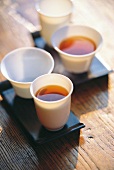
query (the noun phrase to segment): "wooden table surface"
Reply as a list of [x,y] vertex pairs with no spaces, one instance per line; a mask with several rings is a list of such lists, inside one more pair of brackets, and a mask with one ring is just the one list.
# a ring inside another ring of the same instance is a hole
[[[24,132],[16,122],[7,113],[2,104],[2,96],[0,99],[1,100],[0,107],[0,170],[5,170],[54,170],[114,170],[114,74],[112,73],[107,77],[105,77],[82,84],[80,86],[76,86],[72,96],[72,101],[71,108],[80,121],[84,123],[86,127],[81,129],[79,138],[76,138],[76,132],[73,133],[55,140],[46,144],[35,147],[33,145],[26,136]],[[30,32],[39,29],[39,25],[37,13],[34,7],[35,5],[35,0],[1,0],[0,3],[0,61],[10,51],[20,47],[35,46],[32,38]],[[82,24],[94,27],[96,29],[102,34],[104,40],[102,49],[99,53],[103,59],[109,66],[110,68],[114,68],[114,0],[82,0],[80,1],[74,0],[75,6],[75,10],[73,16],[73,21],[77,24]],[[0,72],[0,81],[6,80]]]

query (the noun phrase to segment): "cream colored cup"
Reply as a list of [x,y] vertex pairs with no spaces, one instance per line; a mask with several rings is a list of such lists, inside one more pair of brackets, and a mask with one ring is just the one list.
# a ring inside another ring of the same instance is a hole
[[40,22],[41,26],[41,34],[44,39],[48,45],[52,46],[51,43],[51,37],[52,35],[55,31],[56,30],[62,26],[63,26],[69,23],[70,22],[73,8],[73,4],[71,0],[39,0],[37,5],[36,8],[37,9]]
[[[42,125],[49,130],[55,131],[61,129],[66,123],[69,117],[70,112],[71,100],[71,96],[73,89],[73,85],[70,79],[63,75],[54,73],[50,73],[52,74],[46,74],[39,77],[34,80],[31,85],[30,90],[32,97],[33,97],[36,109],[37,115]],[[55,101],[44,101],[40,99],[39,100],[36,96],[37,91],[41,88],[48,85],[58,85],[63,87],[68,91],[68,95],[66,96],[62,99]]]
[[24,48],[19,48],[8,53],[3,59],[1,63],[1,71],[4,76],[10,81],[17,95],[23,98],[32,98],[30,91],[30,87],[31,83],[35,78],[44,74],[51,73],[53,70],[54,66],[54,62],[53,58],[49,53],[44,50],[33,47],[22,47]]
[[[59,53],[63,64],[66,70],[73,73],[81,73],[88,72],[89,70],[93,59],[97,53],[101,49],[103,42],[102,35],[95,29],[91,27],[83,25],[70,24],[68,25],[58,29],[52,36],[52,44],[55,50]],[[64,52],[61,50],[60,50],[59,46],[62,41],[70,37],[74,37],[72,36],[81,36],[86,37],[92,40],[93,40],[96,45],[96,49],[93,52],[86,54],[81,55],[71,54]]]

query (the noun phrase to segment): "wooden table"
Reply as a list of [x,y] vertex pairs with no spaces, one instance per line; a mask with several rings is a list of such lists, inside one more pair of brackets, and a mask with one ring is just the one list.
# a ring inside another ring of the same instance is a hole
[[[46,144],[35,147],[33,145],[26,136],[24,132],[11,116],[9,116],[2,105],[2,97],[0,98],[1,102],[0,107],[0,170],[24,170],[28,169],[33,170],[61,170],[59,169],[68,170],[114,170],[114,74],[112,73],[107,77],[105,77],[81,84],[80,86],[76,86],[72,98],[72,103],[71,108],[80,121],[84,123],[86,127],[81,129],[79,138],[77,140],[75,132],[66,136],[60,138]],[[35,0],[19,0],[13,1],[1,0],[0,3],[0,61],[10,51],[20,47],[31,46],[35,46],[31,36],[30,31],[36,31],[39,27],[38,17],[34,7],[35,3]],[[75,6],[75,12],[72,20],[77,24],[82,24],[91,26],[97,29],[102,34],[104,41],[102,49],[99,53],[104,60],[109,66],[110,68],[114,68],[114,0],[84,0],[78,1],[74,0]],[[5,79],[0,72],[0,81],[4,81]]]

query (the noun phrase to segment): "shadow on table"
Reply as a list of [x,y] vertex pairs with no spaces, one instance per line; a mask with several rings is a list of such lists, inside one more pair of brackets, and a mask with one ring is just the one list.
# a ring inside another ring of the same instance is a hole
[[[33,146],[34,149],[38,158],[39,164],[43,165],[43,167],[45,170],[47,166],[47,169],[51,169],[50,167],[52,167],[52,169],[57,169],[64,167],[64,168],[69,169],[70,169],[72,165],[74,168],[77,163],[78,155],[79,140],[80,132],[81,131],[78,131],[71,133],[63,137],[59,138],[44,145]],[[57,164],[58,166],[60,168],[57,168]]]
[[89,112],[92,112],[96,110],[102,109],[106,107],[107,107],[108,103],[108,75],[101,77],[97,79],[93,80],[90,81],[75,87],[74,92],[72,96],[72,107],[71,105],[72,110],[78,117],[78,118],[83,114],[85,114]]
[[[19,123],[19,127],[22,128],[28,138],[31,145],[34,149],[38,158],[39,164],[39,166],[44,163],[44,159],[46,165],[42,165],[45,167],[49,168],[51,165],[53,159],[53,166],[56,170],[57,163],[61,162],[62,165],[64,161],[64,167],[71,167],[70,163],[72,162],[74,168],[75,167],[78,157],[78,151],[79,145],[82,144],[83,145],[85,141],[81,139],[81,143],[80,142],[80,128],[74,132],[72,132],[68,134],[43,144],[39,144],[35,141],[34,140],[37,135],[37,130],[41,125],[37,123],[37,118],[34,106],[33,100],[29,100],[23,99],[15,95],[15,94],[14,90],[10,87],[9,89],[5,89],[2,93],[3,101],[3,105],[7,112],[8,113],[13,117],[15,121]],[[72,107],[71,107],[75,114],[79,119],[82,114],[96,110],[101,109],[107,106],[108,102],[108,76],[104,76],[104,77],[94,80],[90,81],[92,82],[87,82],[83,84],[75,86],[74,92],[72,96]],[[31,129],[31,125],[32,127],[34,123],[35,127],[35,128]],[[30,133],[32,133],[32,139],[30,134]],[[28,131],[29,129],[29,133],[28,135]],[[22,118],[21,120],[19,119]]]

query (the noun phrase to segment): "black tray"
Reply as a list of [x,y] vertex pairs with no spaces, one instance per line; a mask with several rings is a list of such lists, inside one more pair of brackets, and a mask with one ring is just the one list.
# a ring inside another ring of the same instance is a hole
[[14,91],[12,87],[11,89],[11,85],[10,82],[6,81],[0,83],[0,89],[3,89],[0,91],[3,98],[3,105],[6,110],[15,120],[19,122],[21,126],[26,133],[34,142],[38,144],[42,144],[50,141],[65,135],[70,133],[74,131],[80,130],[80,129],[85,127],[85,125],[84,124],[79,122],[78,118],[72,113],[72,111],[71,110],[69,118],[68,120],[64,127],[61,130],[53,132],[47,130],[42,126],[37,117],[36,112],[34,105],[34,103],[32,99],[24,99],[17,96]]
[[[37,117],[35,109],[33,100],[31,99],[24,99],[17,96],[16,95],[9,81],[5,81],[0,83],[0,94],[1,94],[3,98],[3,102],[2,103],[4,107],[7,111],[15,120],[19,122],[21,126],[28,136],[37,144],[42,144],[50,141],[65,135],[74,131],[78,131],[86,126],[82,123],[80,123],[77,117],[71,111],[70,114],[68,121],[65,126],[61,130],[54,132],[49,131],[44,128],[40,123]],[[114,71],[114,70],[109,68],[106,64],[101,58],[100,56],[95,56],[90,69],[88,72],[81,74],[74,74],[67,72],[62,64],[59,56],[57,52],[52,48],[51,48],[45,44],[45,42],[40,35],[40,32],[35,32],[31,34],[33,35],[32,36],[36,47],[42,48],[51,53],[54,59],[55,65],[53,72],[59,73],[68,76],[72,81],[74,85],[77,85],[88,81],[94,79],[107,75],[112,72]]]
[[98,55],[94,57],[92,64],[89,71],[85,73],[80,74],[76,74],[67,72],[62,64],[59,54],[52,48],[51,48],[48,46],[40,35],[40,31],[36,31],[38,32],[34,32],[31,34],[34,42],[35,47],[41,48],[46,50],[46,51],[50,52],[54,59],[55,65],[53,72],[62,74],[70,78],[74,84],[75,85],[83,83],[90,80],[104,76],[109,74],[109,73],[114,71],[113,69],[109,68],[109,67],[103,60],[103,59],[99,56]]

